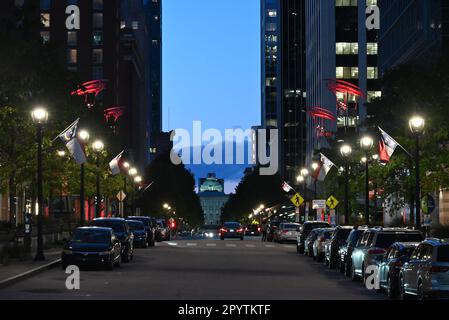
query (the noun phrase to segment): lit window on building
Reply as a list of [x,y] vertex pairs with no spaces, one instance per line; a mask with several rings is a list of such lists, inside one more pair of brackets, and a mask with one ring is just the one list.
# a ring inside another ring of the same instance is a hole
[[358,43],[341,42],[337,42],[336,45],[336,54],[339,55],[357,55],[358,53]]
[[103,44],[103,32],[101,31],[94,31],[93,34],[93,45],[95,46],[99,46]]
[[367,43],[367,54],[370,55],[377,55],[378,53],[378,44],[376,43]]
[[375,99],[378,99],[382,97],[382,92],[380,91],[368,91],[367,96],[367,101],[370,102]]
[[67,34],[67,45],[70,46],[76,46],[77,44],[77,32],[75,31],[68,31]]
[[43,44],[47,44],[46,43],[50,42],[50,32],[48,31],[41,31],[40,34],[42,41]]
[[378,79],[378,68],[376,67],[368,67],[367,70],[367,79]]
[[41,16],[41,21],[45,28],[49,28],[50,26],[50,14],[48,13],[42,13]]
[[76,64],[77,62],[77,53],[78,53],[77,49],[68,49],[67,52],[67,63],[70,64]]
[[277,11],[274,9],[268,9],[268,17],[275,18],[273,17],[277,17]]

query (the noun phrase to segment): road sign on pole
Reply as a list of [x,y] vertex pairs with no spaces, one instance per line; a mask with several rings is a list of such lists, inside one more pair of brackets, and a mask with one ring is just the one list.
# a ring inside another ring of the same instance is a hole
[[124,203],[123,203],[126,198],[126,195],[124,191],[120,191],[117,195],[117,199],[119,200],[119,213],[120,217],[123,217],[124,215]]
[[298,193],[297,193],[290,199],[291,201],[296,207],[300,207],[304,202],[304,198]]
[[333,195],[331,195],[326,202],[327,206],[331,209],[335,209],[338,206],[339,202]]

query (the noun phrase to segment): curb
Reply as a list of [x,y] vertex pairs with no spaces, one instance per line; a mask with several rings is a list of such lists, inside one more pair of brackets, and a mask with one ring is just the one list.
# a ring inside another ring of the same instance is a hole
[[60,264],[61,260],[62,259],[58,259],[51,262],[36,268],[27,271],[6,279],[1,281],[0,282],[0,289],[2,289],[9,286],[21,281],[32,277],[36,275],[52,268]]

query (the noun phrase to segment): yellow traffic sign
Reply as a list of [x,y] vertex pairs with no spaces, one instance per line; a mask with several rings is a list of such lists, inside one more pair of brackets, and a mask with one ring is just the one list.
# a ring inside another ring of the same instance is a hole
[[329,208],[334,209],[338,206],[339,202],[332,194],[327,200],[326,203]]
[[290,199],[291,201],[296,207],[300,207],[304,202],[304,198],[298,193],[297,193]]

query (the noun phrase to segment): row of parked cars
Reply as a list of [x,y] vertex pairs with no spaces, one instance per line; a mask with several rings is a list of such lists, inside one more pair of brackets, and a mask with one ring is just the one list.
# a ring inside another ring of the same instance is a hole
[[362,281],[367,287],[382,292],[386,292],[390,298],[408,299],[413,297],[421,300],[437,298],[449,298],[449,241],[441,239],[425,238],[421,231],[402,228],[360,227],[343,226],[331,227],[327,222],[315,222],[311,221],[303,224],[297,230],[297,253],[312,257],[316,262],[323,262],[329,269],[336,269],[354,281]]
[[97,218],[92,220],[88,226],[76,228],[71,237],[65,244],[61,256],[61,265],[64,270],[70,265],[87,266],[101,266],[111,270],[116,266],[120,266],[121,262],[129,262],[133,260],[134,248],[139,247],[144,248],[153,247],[156,241],[170,240],[170,230],[165,220],[151,217],[137,216],[130,216],[125,219],[121,218]]

